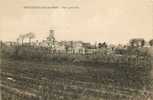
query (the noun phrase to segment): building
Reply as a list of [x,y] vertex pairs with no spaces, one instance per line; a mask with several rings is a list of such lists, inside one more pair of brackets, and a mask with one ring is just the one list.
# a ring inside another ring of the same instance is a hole
[[46,40],[42,40],[42,42],[39,42],[39,46],[42,47],[48,47],[48,44]]
[[7,41],[3,43],[7,46],[13,46],[17,45],[17,42]]
[[62,41],[60,42],[56,41],[55,44],[55,48],[56,52],[61,53],[63,53],[67,51],[65,50],[66,48],[63,42]]

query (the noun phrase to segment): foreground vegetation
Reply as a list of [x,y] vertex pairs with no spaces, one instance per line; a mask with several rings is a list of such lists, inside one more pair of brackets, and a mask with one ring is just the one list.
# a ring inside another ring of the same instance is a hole
[[2,60],[1,67],[1,79],[2,81],[0,85],[2,90],[2,100],[104,100],[120,100],[148,100],[148,98],[153,99],[152,94],[152,79],[151,74],[152,66],[151,62],[152,58],[144,53],[130,54],[118,55],[120,54],[101,54],[97,53],[89,54],[73,54],[62,53],[64,54],[53,53],[45,48],[41,48],[21,47],[23,48],[17,47],[6,47],[1,49],[1,54]]
[[38,62],[22,61],[3,59],[2,64],[1,70],[2,70],[1,74],[2,78],[2,96],[3,100],[59,100],[100,100],[101,97],[105,100],[109,100],[113,97],[113,100],[147,100],[147,98],[152,98],[151,90],[147,89],[147,90],[144,90],[144,86],[147,88],[147,84],[145,83],[147,79],[145,76],[141,75],[136,76],[136,75],[141,73],[139,72],[143,70],[141,69],[134,69],[136,73],[129,73],[125,70],[118,69],[114,68],[114,66],[107,64],[106,64],[99,66],[82,66],[67,64],[63,65],[57,64],[42,63]]

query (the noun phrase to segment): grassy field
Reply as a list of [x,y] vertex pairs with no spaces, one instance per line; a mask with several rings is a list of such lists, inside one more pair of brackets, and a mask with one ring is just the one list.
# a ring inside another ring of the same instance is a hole
[[[2,92],[2,100],[149,100],[153,100],[152,92],[148,88],[146,83],[148,78],[145,74],[143,68],[125,69],[129,66],[125,64],[120,65],[116,64],[107,64],[107,63],[99,65],[92,65],[58,64],[53,64],[48,62],[26,61],[22,60],[18,60],[2,59],[1,70],[1,84],[0,84]],[[129,73],[129,70],[134,72]]]

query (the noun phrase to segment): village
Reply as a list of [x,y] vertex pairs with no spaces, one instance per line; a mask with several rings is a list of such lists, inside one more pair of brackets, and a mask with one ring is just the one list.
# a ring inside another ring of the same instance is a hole
[[115,100],[153,100],[153,80],[152,76],[153,54],[153,39],[146,41],[142,38],[134,38],[128,41],[127,45],[119,44],[115,45],[113,44],[109,44],[106,42],[94,43],[79,41],[67,41],[65,40],[61,41],[57,41],[55,37],[55,30],[49,30],[49,34],[43,41],[34,40],[35,34],[31,32],[24,34],[19,35],[15,42],[9,41],[0,41],[0,55],[2,64],[1,69],[0,75],[2,76],[1,81],[0,87],[2,88],[2,96],[3,100],[113,100],[109,98],[113,98]]
[[[2,42],[1,40],[1,46],[5,45],[8,46],[21,46],[25,47],[42,48],[47,48],[51,51],[55,53],[59,53],[76,54],[92,54],[96,53],[105,54],[112,54],[114,53],[123,54],[129,51],[126,50],[128,49],[136,48],[139,49],[144,49],[140,51],[146,52],[153,53],[151,52],[153,44],[153,39],[149,40],[151,41],[146,41],[142,38],[134,38],[130,40],[129,41],[126,45],[120,44],[107,44],[105,41],[101,43],[96,42],[93,44],[89,43],[91,42],[76,41],[70,40],[72,41],[61,40],[63,41],[57,41],[54,35],[55,35],[55,31],[53,30],[49,30],[49,34],[47,38],[41,41],[37,40],[33,41],[31,40],[35,38],[35,34],[31,32],[30,32],[26,34],[19,35],[19,36],[16,41],[17,42],[8,41]],[[148,50],[150,51],[145,51]]]

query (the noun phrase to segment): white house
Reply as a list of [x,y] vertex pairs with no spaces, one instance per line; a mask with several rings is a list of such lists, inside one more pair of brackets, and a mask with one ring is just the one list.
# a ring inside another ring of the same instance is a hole
[[63,42],[60,42],[56,41],[55,44],[55,50],[60,53],[61,53],[65,52],[65,48],[66,48]]

